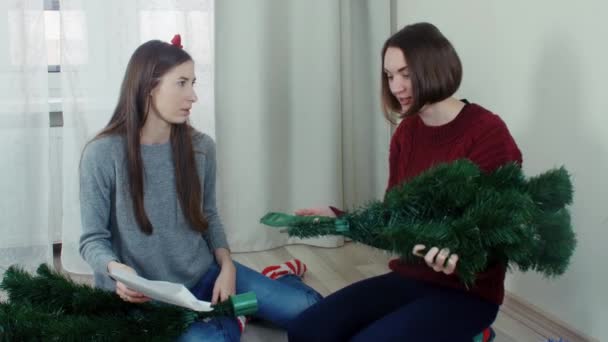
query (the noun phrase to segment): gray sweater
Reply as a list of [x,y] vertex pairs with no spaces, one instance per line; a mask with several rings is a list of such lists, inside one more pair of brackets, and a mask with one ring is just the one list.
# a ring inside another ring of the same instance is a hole
[[162,280],[181,283],[188,287],[193,286],[206,271],[214,259],[213,252],[215,248],[228,248],[222,224],[217,211],[215,194],[216,172],[215,143],[209,136],[196,132],[193,137],[196,164],[202,188],[203,212],[209,223],[209,228],[205,234],[194,232],[185,218],[177,197],[171,144],[141,145],[141,151],[144,169],[144,207],[154,230],[151,235],[144,234],[140,229],[135,217],[130,192],[124,140],[121,136],[108,136],[90,142],[84,150],[80,167],[80,196],[82,231],[80,242],[80,253],[84,259],[94,269],[96,286],[113,291],[116,283],[107,275],[107,264],[113,260],[129,265],[140,275],[151,280]]

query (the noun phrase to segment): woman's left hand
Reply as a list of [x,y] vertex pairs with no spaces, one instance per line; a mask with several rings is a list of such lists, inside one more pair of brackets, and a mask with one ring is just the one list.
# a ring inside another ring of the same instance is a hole
[[222,262],[221,270],[215,282],[212,298],[212,304],[223,301],[229,298],[230,296],[235,294],[236,280],[236,269],[232,261],[228,261],[223,263]]
[[424,258],[427,265],[437,272],[442,272],[448,275],[454,273],[458,260],[458,254],[450,254],[450,250],[446,248],[440,249],[437,247],[433,247],[424,255],[422,251],[426,248],[424,245],[415,245],[412,251],[414,255]]

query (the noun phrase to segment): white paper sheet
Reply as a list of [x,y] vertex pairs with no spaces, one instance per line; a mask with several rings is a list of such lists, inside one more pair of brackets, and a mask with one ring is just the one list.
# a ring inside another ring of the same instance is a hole
[[185,286],[181,284],[163,281],[155,281],[149,280],[127,271],[119,269],[115,269],[110,274],[111,277],[123,283],[131,289],[142,293],[150,298],[158,301],[175,305],[191,309],[195,311],[212,311],[211,303],[209,302],[198,300]]

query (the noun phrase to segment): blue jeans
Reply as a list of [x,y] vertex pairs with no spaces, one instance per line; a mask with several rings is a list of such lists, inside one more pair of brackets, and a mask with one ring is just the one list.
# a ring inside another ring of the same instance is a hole
[[[321,295],[313,289],[302,282],[300,278],[294,275],[285,275],[277,280],[273,280],[241,264],[234,262],[236,269],[236,294],[251,291],[255,293],[258,301],[258,310],[254,317],[270,322],[285,330],[290,322],[306,309],[322,299]],[[192,324],[188,329],[178,340],[183,341],[239,341],[241,335],[236,318],[231,317],[217,317],[206,322],[198,321]],[[209,270],[204,274],[196,285],[189,290],[198,298],[207,301],[211,300],[213,288],[220,271],[219,266],[214,262]]]
[[475,336],[494,321],[499,310],[499,306],[471,295],[463,291],[441,287],[406,278],[392,272],[384,275],[367,279],[348,286],[330,295],[305,311],[295,320],[290,323],[288,334],[290,342],[377,341],[396,341],[471,342]]

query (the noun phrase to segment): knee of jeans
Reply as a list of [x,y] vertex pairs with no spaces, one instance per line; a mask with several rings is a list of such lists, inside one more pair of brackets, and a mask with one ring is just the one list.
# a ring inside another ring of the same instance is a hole
[[289,317],[288,321],[294,320],[298,316],[307,309],[312,306],[319,302],[323,297],[319,294],[315,292],[311,291],[305,293],[305,295],[295,299],[283,307],[288,311],[287,316]]
[[275,316],[273,320],[275,324],[282,328],[286,329],[288,325],[292,322],[297,319],[298,316],[319,301],[322,297],[315,293],[305,293],[305,294],[296,298],[293,298],[289,301],[280,305],[280,308],[277,308],[275,312]]
[[294,304],[294,311],[296,311],[298,315],[310,307],[319,302],[322,298],[322,296],[318,293],[314,291],[307,291],[303,297]]
[[306,298],[308,302],[308,306],[306,307],[309,307],[315,304],[324,298],[323,297],[323,296],[317,292],[313,290],[311,290],[306,292]]
[[235,318],[222,317],[218,317],[206,322],[200,321],[195,322],[176,340],[180,342],[199,341],[215,341],[222,342],[229,341],[234,342],[240,340],[240,332],[236,321],[232,322]]

